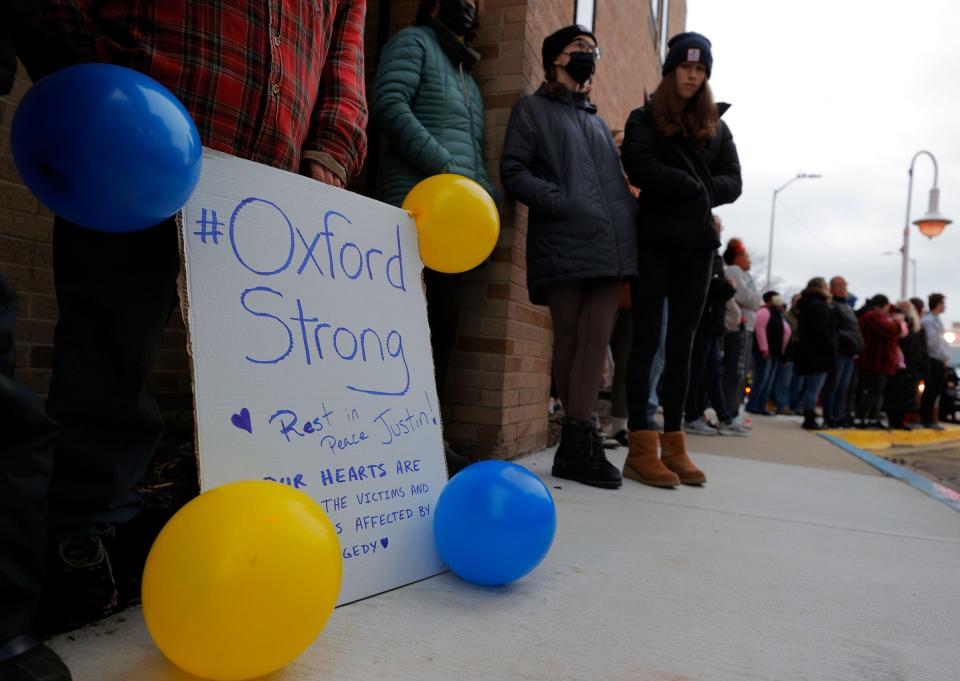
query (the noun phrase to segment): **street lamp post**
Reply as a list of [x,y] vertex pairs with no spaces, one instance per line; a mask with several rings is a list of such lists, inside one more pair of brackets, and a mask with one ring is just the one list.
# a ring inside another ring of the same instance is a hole
[[925,155],[930,158],[934,166],[934,177],[933,186],[930,191],[927,213],[922,217],[914,221],[921,233],[931,239],[939,235],[952,220],[946,218],[939,214],[938,206],[939,200],[938,177],[938,167],[936,159],[929,151],[921,150],[913,156],[909,169],[908,198],[906,216],[903,235],[903,244],[900,251],[902,256],[901,271],[901,298],[907,298],[908,282],[908,272],[910,261],[909,250],[910,220],[914,166],[918,157]]
[[[918,291],[917,282],[917,260],[913,257],[909,258],[911,267],[912,277],[912,283],[913,297],[917,297],[917,289]],[[900,255],[901,251],[897,250],[898,251],[886,251],[881,254],[883,255]],[[904,297],[900,299],[906,299]]]
[[769,237],[767,257],[767,269],[765,290],[769,290],[772,277],[772,261],[776,202],[778,194],[795,181],[801,179],[816,179],[823,176],[819,174],[797,173],[797,175],[778,188],[773,191]]
[[917,297],[917,260],[913,258],[910,258],[912,269],[913,296],[913,297]]

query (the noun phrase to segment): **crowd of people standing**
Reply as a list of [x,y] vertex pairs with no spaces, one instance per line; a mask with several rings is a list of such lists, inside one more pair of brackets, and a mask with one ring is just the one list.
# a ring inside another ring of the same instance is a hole
[[[945,296],[939,293],[930,294],[926,313],[922,299],[902,300],[893,305],[884,294],[876,294],[855,310],[856,299],[849,294],[845,278],[836,275],[829,282],[819,277],[811,279],[801,293],[794,296],[788,309],[777,291],[767,291],[762,295],[763,304],[756,313],[754,330],[746,336],[753,347],[750,390],[745,411],[753,415],[803,415],[803,429],[839,428],[926,429],[942,430],[935,406],[942,389],[950,357],[940,316],[946,308]],[[700,423],[686,424],[689,433],[709,434]],[[818,418],[817,405],[821,405],[822,419]]]
[[[876,425],[884,399],[891,426],[903,425],[913,384],[923,375],[928,383],[920,409],[922,422],[931,426],[936,376],[947,359],[942,344],[943,297],[934,293],[922,322],[915,301],[892,308],[882,295],[854,314],[841,279],[813,279],[788,311],[773,290],[761,295],[750,273],[751,257],[740,239],[730,239],[721,253],[723,225],[713,209],[737,200],[742,188],[738,153],[723,117],[730,105],[715,102],[709,83],[713,67],[712,44],[700,33],[681,33],[669,40],[659,85],[623,122],[622,136],[615,138],[590,98],[601,51],[593,31],[575,24],[553,32],[542,42],[543,83],[513,105],[500,160],[505,191],[529,207],[526,254],[529,300],[550,309],[554,335],[553,379],[565,412],[552,474],[601,488],[618,488],[625,477],[652,486],[702,485],[708,478],[686,451],[686,433],[748,436],[749,413],[766,414],[771,395],[779,409],[803,409],[806,427],[818,427],[814,411],[821,396],[827,425],[846,423],[852,402],[859,424]],[[168,317],[177,304],[176,282],[180,264],[173,218],[144,231],[104,236],[56,218],[53,267],[60,311],[54,350],[54,372],[46,407],[12,375],[12,362],[0,362],[0,417],[9,435],[0,465],[0,509],[5,521],[0,537],[0,678],[65,680],[71,673],[37,635],[39,618],[77,623],[102,617],[120,606],[109,553],[116,526],[136,516],[140,503],[133,490],[158,444],[163,420],[147,382]],[[205,146],[343,188],[361,171],[366,153],[367,99],[364,82],[364,1],[284,3],[276,16],[259,2],[175,3],[161,13],[154,3],[103,3],[93,12],[69,0],[15,1],[1,10],[20,59],[34,80],[69,65],[97,60],[135,68],[167,85],[191,113]],[[369,100],[372,115],[389,144],[379,199],[397,205],[419,180],[445,171],[467,176],[498,197],[483,163],[485,128],[482,94],[471,74],[481,55],[470,46],[483,18],[478,0],[421,0],[414,25],[398,32],[383,47]],[[435,370],[441,394],[458,325],[458,275],[424,271]],[[607,461],[601,436],[592,417],[610,338],[618,355],[612,440],[629,448],[622,470]],[[16,300],[8,286],[0,289],[0,360],[7,359]],[[743,395],[751,375],[754,391],[744,410]],[[464,464],[447,451],[452,471]]]

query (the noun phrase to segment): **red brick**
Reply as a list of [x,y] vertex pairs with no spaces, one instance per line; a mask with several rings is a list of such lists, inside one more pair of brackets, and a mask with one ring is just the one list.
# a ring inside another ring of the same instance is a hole
[[30,367],[34,369],[52,369],[53,363],[53,345],[34,345],[30,347]]
[[461,336],[458,341],[457,348],[467,352],[477,352],[493,354],[509,354],[513,352],[514,344],[513,340],[502,338],[468,337]]
[[185,349],[179,350],[160,350],[158,358],[158,364],[161,369],[186,369],[188,366],[187,354]]
[[0,263],[7,264],[28,264],[33,267],[37,267],[47,269],[52,268],[52,245],[5,236],[0,236]]
[[494,389],[499,388],[502,384],[502,375],[500,372],[484,371],[473,371],[465,369],[459,369],[449,373],[450,379],[448,383],[454,385],[461,385],[481,389]]
[[181,373],[176,371],[155,371],[151,377],[151,384],[155,393],[174,393],[183,392],[182,386]]
[[161,349],[172,350],[178,350],[182,351],[186,346],[186,331],[179,329],[168,328],[164,334],[161,344]]
[[[446,398],[446,402],[452,404],[460,404],[471,405],[482,404],[481,399],[481,392],[479,389],[462,386],[450,386],[445,392]],[[494,405],[483,405],[486,406],[496,406]]]
[[[49,241],[49,239],[43,239],[44,234],[42,234],[38,225],[38,220],[37,216],[16,211],[9,209],[0,209],[0,235],[16,237],[26,239],[40,240]],[[5,259],[1,251],[0,258]]]
[[52,371],[48,369],[30,369],[18,370],[15,377],[39,395],[45,395],[48,389]]
[[27,213],[34,213],[37,211],[39,204],[37,200],[30,191],[21,185],[12,183],[7,181],[0,181],[0,209],[10,209]]
[[500,425],[503,421],[505,414],[499,409],[486,407],[459,405],[455,405],[453,411],[454,418],[459,421],[484,425]]
[[54,290],[53,275],[52,270],[34,269],[14,265],[4,264],[3,269],[5,276],[20,296],[29,293],[53,294]]
[[26,319],[20,317],[16,322],[14,328],[14,337],[17,343],[41,344],[52,345],[54,336],[55,323],[49,321]]

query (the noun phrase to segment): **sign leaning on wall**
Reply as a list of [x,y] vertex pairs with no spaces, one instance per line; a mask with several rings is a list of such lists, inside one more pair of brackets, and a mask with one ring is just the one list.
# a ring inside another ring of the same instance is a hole
[[271,479],[304,491],[326,510],[337,530],[344,557],[344,578],[339,605],[437,574],[444,569],[435,549],[432,530],[435,502],[447,479],[415,224],[405,211],[313,180],[205,149],[200,184],[182,214],[182,238],[186,280],[186,315],[192,353],[201,490],[243,479]]

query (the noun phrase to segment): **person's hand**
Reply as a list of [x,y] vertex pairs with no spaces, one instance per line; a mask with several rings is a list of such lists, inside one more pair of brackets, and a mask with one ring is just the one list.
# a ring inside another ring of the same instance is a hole
[[761,354],[764,360],[768,360],[770,356],[770,355],[769,351],[761,351]]
[[343,183],[338,176],[321,163],[312,159],[308,159],[308,166],[311,177],[315,180],[336,187],[343,188]]
[[893,315],[894,319],[898,321],[899,322],[904,322],[906,318],[905,317],[904,313],[898,311]]

